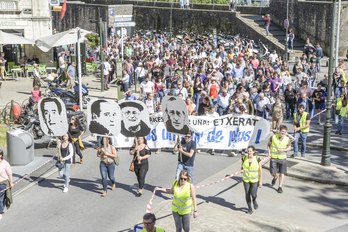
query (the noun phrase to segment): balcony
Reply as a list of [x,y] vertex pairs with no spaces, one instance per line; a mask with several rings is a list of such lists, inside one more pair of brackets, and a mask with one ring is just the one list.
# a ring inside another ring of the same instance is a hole
[[0,1],[0,11],[17,11],[18,9],[18,4],[14,1]]

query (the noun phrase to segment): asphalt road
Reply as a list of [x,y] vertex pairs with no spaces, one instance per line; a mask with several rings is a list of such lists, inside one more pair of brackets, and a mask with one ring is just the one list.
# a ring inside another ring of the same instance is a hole
[[[153,189],[157,186],[170,187],[175,176],[177,161],[177,155],[172,155],[171,152],[153,153],[149,161],[149,172],[147,173],[144,194],[140,197],[136,196],[137,182],[135,174],[128,171],[129,166],[132,158],[126,150],[119,151],[120,163],[115,172],[117,187],[115,191],[108,190],[108,196],[104,198],[100,196],[102,192],[101,178],[99,168],[99,160],[96,155],[95,138],[89,137],[84,140],[88,146],[95,146],[86,149],[83,153],[85,157],[85,163],[71,170],[71,180],[68,193],[63,193],[63,179],[58,178],[58,172],[15,198],[10,210],[6,211],[1,222],[1,230],[15,232],[24,231],[75,231],[77,227],[79,231],[126,231],[137,223],[146,211],[146,207],[151,196]],[[194,177],[196,184],[239,160],[239,158],[219,155],[214,156],[204,153],[200,153],[196,156],[195,163]],[[154,200],[153,208],[164,199],[169,199],[169,196],[163,196]]]

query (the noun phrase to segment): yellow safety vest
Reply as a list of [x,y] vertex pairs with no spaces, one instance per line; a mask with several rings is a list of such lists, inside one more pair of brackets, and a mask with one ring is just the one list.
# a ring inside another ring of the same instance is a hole
[[242,167],[244,171],[243,176],[243,181],[249,183],[255,183],[259,181],[260,179],[260,175],[259,164],[257,160],[258,158],[255,156],[254,156],[250,166],[249,165],[248,156],[244,156],[243,159],[244,162],[243,163]]
[[193,208],[191,193],[191,183],[188,183],[188,181],[179,193],[179,186],[178,181],[174,181],[173,183],[174,189],[174,195],[172,205],[172,210],[173,212],[177,212],[180,215],[184,215],[189,213],[192,212],[192,206]]
[[338,98],[337,100],[336,109],[339,109],[340,110],[340,114],[339,115],[343,117],[345,117],[347,112],[347,106],[343,107],[342,105],[342,101],[341,98]]
[[286,152],[279,153],[279,149],[286,149],[288,146],[290,139],[289,141],[289,137],[285,136],[280,143],[279,134],[274,134],[272,137],[272,142],[270,150],[271,154],[271,158],[276,159],[283,159],[287,158],[286,154],[288,153]]
[[344,81],[344,82],[346,86],[347,81],[345,75],[345,73],[343,69],[340,69],[340,71],[342,75],[342,77]]
[[[154,228],[156,228],[155,231],[156,232],[165,232],[165,230],[161,228],[157,227]],[[142,230],[138,232],[147,232],[147,230],[145,229]]]
[[[307,114],[310,114],[304,111],[300,119],[300,127],[302,127],[306,125],[307,123]],[[301,128],[301,132],[306,133],[308,133],[310,128],[310,126],[306,127],[308,128],[302,129]],[[297,114],[296,112],[294,115],[294,120],[296,123],[296,118]]]

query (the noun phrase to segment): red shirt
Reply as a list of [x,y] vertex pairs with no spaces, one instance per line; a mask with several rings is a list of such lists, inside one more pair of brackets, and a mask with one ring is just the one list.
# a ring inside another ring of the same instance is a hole
[[263,18],[265,22],[265,26],[269,26],[270,24],[270,18],[269,17],[265,17]]
[[174,62],[174,60],[173,59],[169,59],[168,62],[169,66],[172,67],[172,65]]

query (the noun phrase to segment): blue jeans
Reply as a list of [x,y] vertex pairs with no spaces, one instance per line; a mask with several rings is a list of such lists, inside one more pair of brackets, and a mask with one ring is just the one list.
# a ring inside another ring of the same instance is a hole
[[127,92],[130,85],[130,83],[126,82],[128,83],[123,83],[124,92]]
[[229,106],[228,106],[224,108],[220,106],[218,106],[218,112],[219,116],[221,116],[226,115],[229,108]]
[[194,93],[194,102],[196,106],[196,109],[194,110],[198,111],[199,103],[200,99],[202,98],[200,93]]
[[[4,210],[5,204],[5,197],[6,191],[5,191],[1,193],[0,194],[0,214],[2,214]],[[1,184],[0,187],[0,192],[5,189],[6,189],[6,185],[5,184]]]
[[[63,167],[59,172],[59,176],[65,179],[65,187],[68,188],[69,186],[70,177],[69,175],[71,164],[65,163],[64,169]],[[65,173],[64,175],[64,171],[65,169]]]
[[336,115],[335,113],[335,123],[337,127],[337,130],[342,133],[343,132],[344,122],[344,117],[340,116],[342,115]]
[[176,174],[176,178],[174,179],[179,180],[179,176],[181,171],[184,170],[186,170],[189,174],[190,180],[193,185],[193,174],[194,166],[187,166],[180,162],[179,161],[177,168]]
[[269,26],[265,26],[267,34],[268,37],[269,35]]
[[171,89],[169,87],[170,81],[170,77],[168,76],[166,76],[163,81],[167,88],[167,89]]
[[310,79],[308,80],[309,84],[308,82],[309,86],[310,87],[314,87],[314,79]]
[[127,72],[129,76],[129,86],[131,86],[133,80],[133,76],[131,71]]
[[115,163],[113,162],[110,164],[105,164],[104,162],[100,162],[100,170],[102,178],[103,190],[106,191],[107,191],[107,174],[110,180],[111,180],[112,184],[115,184],[115,179],[114,175],[115,169]]
[[291,105],[287,102],[285,102],[286,108],[286,117],[287,119],[291,117],[293,117],[295,106],[294,104]]
[[320,72],[321,64],[320,63],[321,57],[317,57],[317,68],[318,72]]
[[302,141],[301,150],[301,156],[304,157],[305,157],[306,145],[306,141],[308,134],[309,133],[304,133],[300,131],[297,131],[296,134],[296,140],[294,142],[294,154],[297,155],[298,153],[298,144],[300,137]]
[[140,84],[144,81],[145,77],[146,76],[143,76],[138,78],[139,84]]
[[287,89],[287,85],[282,84],[284,85],[282,85],[283,95],[285,91]]
[[288,48],[291,50],[293,50],[293,40],[289,40],[288,43]]

